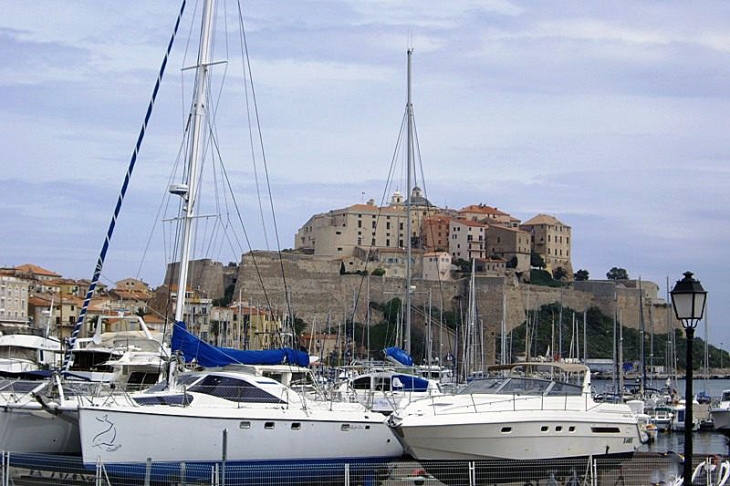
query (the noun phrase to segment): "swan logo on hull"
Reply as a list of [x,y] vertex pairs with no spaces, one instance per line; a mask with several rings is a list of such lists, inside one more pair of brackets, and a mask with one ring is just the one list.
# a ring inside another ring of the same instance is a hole
[[115,424],[109,421],[107,413],[100,417],[96,417],[96,420],[101,423],[105,427],[102,431],[95,435],[92,442],[92,446],[106,451],[111,452],[118,450],[123,445],[115,443],[117,433]]

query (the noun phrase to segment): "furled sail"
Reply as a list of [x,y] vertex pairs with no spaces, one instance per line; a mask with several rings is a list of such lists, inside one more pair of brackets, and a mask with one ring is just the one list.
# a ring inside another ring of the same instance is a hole
[[179,351],[183,356],[186,363],[195,360],[201,367],[220,367],[233,364],[262,365],[268,365],[287,364],[306,367],[310,364],[308,353],[288,348],[282,348],[270,350],[240,350],[232,348],[218,347],[207,343],[187,331],[185,324],[181,321],[174,324],[171,346],[173,352]]

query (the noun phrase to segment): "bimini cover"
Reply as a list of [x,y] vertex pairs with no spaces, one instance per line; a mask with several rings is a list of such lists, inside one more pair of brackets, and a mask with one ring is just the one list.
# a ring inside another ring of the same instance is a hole
[[396,347],[389,347],[384,350],[385,355],[386,359],[401,365],[406,366],[413,366],[413,360],[410,355],[406,353],[403,349]]
[[270,365],[287,364],[305,367],[309,365],[309,357],[307,353],[289,348],[283,348],[272,350],[239,350],[231,348],[217,347],[205,342],[188,332],[183,322],[176,322],[173,328],[171,347],[173,352],[179,351],[184,357],[185,362],[190,362],[194,360],[202,367],[220,367],[233,364],[262,365]]
[[428,390],[429,380],[417,376],[405,374],[399,374],[397,373],[391,376],[391,388],[395,391],[424,392]]

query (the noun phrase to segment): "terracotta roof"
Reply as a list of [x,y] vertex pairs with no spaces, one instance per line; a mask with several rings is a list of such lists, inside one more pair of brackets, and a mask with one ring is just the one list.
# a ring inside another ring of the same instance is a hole
[[498,210],[497,208],[481,204],[477,205],[470,205],[463,208],[458,212],[465,212],[486,214],[501,215],[508,216],[508,213]]
[[15,267],[15,269],[21,272],[34,274],[35,275],[39,275],[53,277],[60,277],[61,275],[36,265],[30,264],[28,263]]
[[559,225],[568,226],[563,223],[553,216],[545,214],[539,214],[526,222],[522,223],[523,226],[531,226],[543,224],[548,225]]

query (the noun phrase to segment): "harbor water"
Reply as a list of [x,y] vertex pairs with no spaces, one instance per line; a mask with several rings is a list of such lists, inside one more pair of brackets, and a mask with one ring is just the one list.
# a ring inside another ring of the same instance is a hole
[[[723,435],[713,431],[693,432],[693,450],[695,455],[712,454],[730,455],[729,439]],[[658,452],[662,453],[673,452],[681,453],[684,449],[684,432],[668,432],[659,434],[656,441],[650,444],[643,444],[638,450],[644,452]],[[693,394],[703,391],[711,397],[714,403],[720,400],[723,390],[730,390],[730,379],[694,379],[693,384]],[[597,392],[609,391],[613,390],[613,382],[609,380],[598,380],[594,379],[592,383]],[[661,389],[665,387],[665,380],[647,380],[647,388]],[[685,380],[677,380],[675,388],[680,397],[684,397],[685,387]],[[626,380],[625,385],[630,386],[636,385],[633,381]]]

